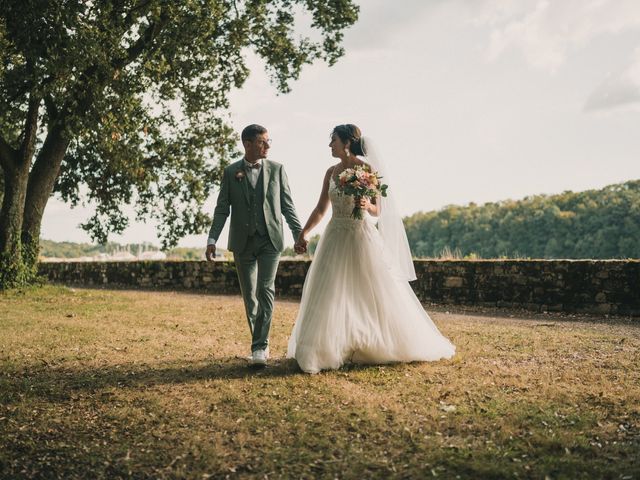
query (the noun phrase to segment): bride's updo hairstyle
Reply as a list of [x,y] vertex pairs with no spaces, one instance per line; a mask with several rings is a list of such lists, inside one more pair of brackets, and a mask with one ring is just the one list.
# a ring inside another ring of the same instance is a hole
[[362,135],[360,129],[356,126],[352,124],[342,124],[344,125],[339,125],[334,128],[332,134],[336,134],[340,139],[344,143],[350,142],[349,150],[355,155],[364,156],[364,153],[362,145]]

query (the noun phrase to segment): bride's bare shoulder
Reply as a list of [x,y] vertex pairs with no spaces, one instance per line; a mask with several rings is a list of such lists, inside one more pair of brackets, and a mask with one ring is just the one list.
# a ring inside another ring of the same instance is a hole
[[330,177],[331,175],[340,164],[336,164],[329,167],[326,172],[326,177]]

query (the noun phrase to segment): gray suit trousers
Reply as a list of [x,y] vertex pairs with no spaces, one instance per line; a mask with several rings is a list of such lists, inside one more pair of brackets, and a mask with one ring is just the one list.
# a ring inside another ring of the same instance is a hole
[[262,236],[257,233],[248,237],[246,245],[242,252],[234,252],[234,260],[245,306],[247,319],[252,336],[252,343],[251,348],[252,352],[261,349],[265,349],[269,343],[269,334],[272,318],[275,293],[275,280],[280,256],[280,252],[273,245],[268,235]]

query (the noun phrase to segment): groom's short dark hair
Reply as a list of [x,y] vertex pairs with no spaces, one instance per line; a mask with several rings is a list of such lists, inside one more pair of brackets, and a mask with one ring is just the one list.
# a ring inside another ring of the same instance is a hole
[[256,124],[251,124],[243,129],[241,136],[241,141],[250,141],[255,139],[257,135],[263,134],[267,132],[266,128],[260,125]]

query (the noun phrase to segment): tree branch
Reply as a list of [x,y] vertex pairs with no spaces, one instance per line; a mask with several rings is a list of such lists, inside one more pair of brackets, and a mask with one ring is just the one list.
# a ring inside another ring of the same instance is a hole
[[57,106],[56,106],[52,96],[50,94],[46,94],[44,98],[45,106],[50,118],[53,119],[57,118],[59,113]]
[[64,126],[58,123],[50,123],[48,134],[39,152],[29,175],[23,223],[23,231],[28,233],[30,238],[39,238],[41,221],[47,202],[51,195],[56,180],[59,174],[61,164],[70,142],[64,133]]
[[151,23],[140,36],[135,43],[128,48],[126,57],[117,60],[114,64],[114,68],[121,68],[127,65],[136,59],[144,51],[146,47],[150,46],[162,29],[168,20],[164,9],[160,21],[155,23]]
[[17,89],[14,95],[13,95],[8,99],[7,104],[9,105],[16,101],[28,92],[33,87],[32,82],[24,82],[24,85],[20,88]]
[[15,166],[15,158],[18,152],[10,146],[5,140],[4,138],[0,137],[0,166],[5,170],[12,170]]
[[38,114],[41,98],[31,93],[29,99],[29,105],[25,121],[24,136],[22,143],[19,149],[19,162],[30,162],[31,159],[35,151],[35,145],[37,136],[38,118]]
[[[11,104],[30,91],[33,90],[35,85],[37,85],[37,81],[36,83],[30,80],[24,82],[23,86],[15,91],[14,95],[11,96],[7,102],[7,104]],[[50,75],[41,81],[39,87],[41,90],[45,90],[47,86],[53,83],[56,79],[55,75]]]
[[152,3],[153,0],[140,0],[137,5],[133,6],[129,11],[126,16],[124,22],[126,26],[130,25],[134,22],[136,12],[143,9]]

